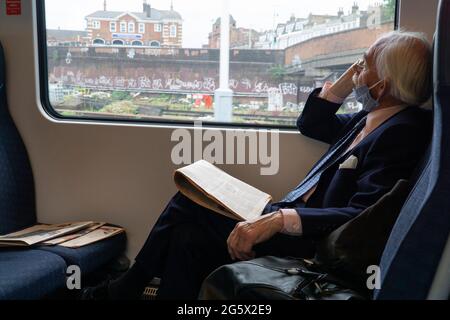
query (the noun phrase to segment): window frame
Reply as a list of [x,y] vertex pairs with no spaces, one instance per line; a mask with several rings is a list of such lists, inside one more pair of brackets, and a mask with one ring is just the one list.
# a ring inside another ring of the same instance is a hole
[[162,25],[161,23],[157,23],[155,24],[154,25],[154,32],[161,33],[162,31]]
[[[161,42],[157,40],[150,40],[149,42],[149,46],[152,48],[161,48]],[[152,46],[152,43],[158,43],[158,46]]]
[[[106,41],[102,38],[98,37],[93,40],[92,41],[92,45],[106,45]],[[101,43],[96,43],[94,42],[98,40],[102,40],[104,42],[100,44]]]
[[178,36],[178,26],[175,24],[171,24],[169,28],[169,38],[177,38]]
[[[110,24],[110,32],[115,33],[117,32],[117,22],[113,21],[111,21]],[[113,27],[114,25],[114,29]]]
[[146,30],[146,24],[144,23],[139,23],[138,26],[138,33],[143,34],[145,34]]
[[92,23],[92,29],[98,30],[101,29],[101,21],[99,20],[93,20]]
[[127,33],[128,27],[128,25],[126,21],[120,21],[119,26],[119,32],[122,33]]
[[[126,42],[122,39],[116,39],[112,40],[111,44],[114,46],[125,46],[126,44]],[[121,44],[116,43],[119,42],[120,40]]]
[[[37,26],[39,73],[39,98],[44,111],[55,121],[70,123],[74,122],[90,124],[95,123],[112,124],[139,125],[178,127],[194,127],[196,120],[164,120],[158,119],[152,120],[148,119],[144,120],[140,119],[127,119],[121,118],[113,119],[106,117],[93,117],[65,116],[61,115],[52,105],[50,101],[48,74],[47,30],[45,12],[45,0],[40,1],[36,1]],[[296,132],[298,129],[294,126],[262,124],[240,123],[207,122],[203,122],[202,125],[204,128],[243,129],[276,129]],[[396,5],[394,24],[394,30],[398,29],[400,2],[397,0]]]
[[134,21],[129,21],[128,24],[128,33],[133,34],[131,33],[135,33],[136,29],[136,25],[135,25]]

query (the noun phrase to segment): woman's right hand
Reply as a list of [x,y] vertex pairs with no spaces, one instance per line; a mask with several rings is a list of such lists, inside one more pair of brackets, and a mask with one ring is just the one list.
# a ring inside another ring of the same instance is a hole
[[353,76],[357,73],[360,67],[361,61],[362,60],[359,60],[351,66],[330,88],[331,93],[340,98],[344,99],[348,97],[352,92],[354,88]]

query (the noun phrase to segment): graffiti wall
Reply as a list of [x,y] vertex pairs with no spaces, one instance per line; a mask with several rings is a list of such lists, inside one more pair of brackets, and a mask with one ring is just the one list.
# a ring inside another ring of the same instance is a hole
[[[118,56],[113,53],[102,52],[98,54],[86,54],[74,52],[65,47],[64,51],[49,51],[49,81],[67,86],[85,87],[101,90],[124,90],[157,93],[204,94],[213,94],[215,90],[219,88],[219,62],[209,55],[208,59],[202,60],[195,55],[187,55],[184,50],[182,59],[174,59],[172,54],[169,60],[160,56],[150,55],[140,56],[135,53]],[[230,77],[229,86],[234,92],[235,96],[262,98],[276,97],[278,104],[297,104],[305,101],[313,89],[312,85],[302,83],[302,79],[286,79],[273,73],[273,69],[278,62],[283,63],[282,56],[279,62],[269,55],[267,62],[259,56],[255,56],[255,61],[251,61],[251,55],[245,51],[245,62],[238,59],[230,63]]]

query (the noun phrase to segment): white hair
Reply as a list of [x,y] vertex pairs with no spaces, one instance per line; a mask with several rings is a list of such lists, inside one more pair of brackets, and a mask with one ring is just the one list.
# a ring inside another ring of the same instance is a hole
[[421,33],[398,31],[394,31],[383,36],[374,44],[375,56],[375,63],[380,79],[388,79],[390,86],[390,94],[395,98],[407,104],[411,105],[420,106],[425,104],[431,99],[433,81],[432,76],[433,60],[432,53],[432,49],[425,35]]

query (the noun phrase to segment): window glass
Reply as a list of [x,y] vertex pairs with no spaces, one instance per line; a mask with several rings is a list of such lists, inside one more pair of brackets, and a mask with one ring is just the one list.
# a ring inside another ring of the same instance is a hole
[[130,33],[134,33],[135,31],[135,26],[134,22],[129,22],[128,27],[128,32]]
[[177,37],[177,26],[175,25],[171,25],[170,28],[170,37],[175,38],[173,37]]
[[139,23],[139,33],[140,33],[144,34],[145,32],[145,23]]
[[[155,0],[150,3],[140,0],[45,0],[47,39],[48,93],[51,109],[59,115],[72,118],[191,122],[197,120],[247,125],[294,126],[311,92],[328,81],[334,81],[363,54],[379,36],[394,29],[396,1],[344,0],[300,0],[295,2],[284,0],[246,1],[228,0],[229,14],[229,60],[220,62],[220,50],[227,50],[222,45],[222,18],[227,16],[221,4],[226,0],[208,1]],[[360,107],[350,95],[339,112],[347,113],[358,111]]]
[[[120,23],[120,32],[124,33],[127,32],[127,23],[123,21],[121,22]],[[113,36],[115,35],[110,35]]]

